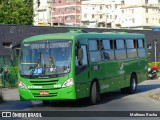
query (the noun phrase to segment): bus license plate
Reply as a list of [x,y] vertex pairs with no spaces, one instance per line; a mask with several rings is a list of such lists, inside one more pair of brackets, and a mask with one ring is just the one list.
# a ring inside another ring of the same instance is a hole
[[48,95],[50,93],[47,91],[40,91],[40,95]]

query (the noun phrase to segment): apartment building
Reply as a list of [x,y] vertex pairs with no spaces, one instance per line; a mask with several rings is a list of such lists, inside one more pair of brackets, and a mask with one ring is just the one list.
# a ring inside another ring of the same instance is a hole
[[86,1],[83,1],[82,4],[82,26],[95,27],[102,27],[102,26],[106,28],[125,28],[148,29],[151,27],[160,26],[160,0],[135,0],[131,2],[130,0],[90,0]]
[[159,26],[160,26],[160,0],[135,0],[132,2],[131,2],[128,0],[122,0],[121,12],[121,21],[120,19],[121,28],[129,28],[148,29],[152,27]]
[[48,24],[49,13],[49,9],[48,4],[47,5],[48,0],[34,0],[33,3],[34,14],[33,12],[34,18],[33,19],[34,23],[32,23],[36,26],[47,26]]
[[48,0],[48,2],[50,10],[50,20],[47,22],[52,26],[59,25],[57,26],[62,25],[67,25],[76,26],[80,26],[81,18],[81,0]]
[[39,25],[37,26],[44,25],[58,26],[63,25],[77,26],[94,27],[115,28],[124,28],[131,29],[129,28],[142,29],[148,29],[152,27],[155,27],[160,26],[160,0],[135,0],[131,2],[130,0],[34,0],[34,25]]
[[120,23],[118,16],[119,18],[121,4],[121,0],[89,0],[87,1],[83,1],[82,4],[82,16],[81,23],[82,21],[82,26],[95,27],[103,27],[112,28],[119,27],[119,21]]

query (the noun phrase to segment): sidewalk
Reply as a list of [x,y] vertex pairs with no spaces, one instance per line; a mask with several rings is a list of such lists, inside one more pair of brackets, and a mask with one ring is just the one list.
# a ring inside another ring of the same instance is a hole
[[[159,101],[160,101],[160,88],[159,88],[157,89],[156,89],[148,94],[148,98],[149,97],[154,100]],[[160,73],[158,73],[157,77],[158,75],[157,80],[159,80],[160,83]]]
[[160,88],[156,90],[154,90],[154,91],[149,93],[148,96],[149,97],[152,99],[159,101],[160,101]]

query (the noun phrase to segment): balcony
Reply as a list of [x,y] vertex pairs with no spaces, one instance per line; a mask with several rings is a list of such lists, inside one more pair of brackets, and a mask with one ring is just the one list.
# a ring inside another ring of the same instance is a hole
[[152,8],[160,8],[160,4],[133,4],[131,5],[123,5],[122,4],[121,9],[127,8],[131,8],[142,7],[146,7],[149,8],[147,7]]

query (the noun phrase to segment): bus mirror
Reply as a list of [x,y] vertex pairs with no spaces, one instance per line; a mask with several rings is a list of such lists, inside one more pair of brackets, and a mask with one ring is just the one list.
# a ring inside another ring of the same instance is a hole
[[80,48],[78,50],[78,58],[80,63],[82,63],[83,55],[83,50],[84,49]]

